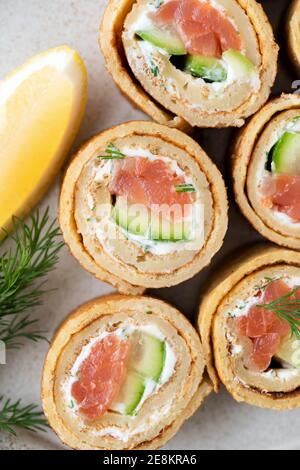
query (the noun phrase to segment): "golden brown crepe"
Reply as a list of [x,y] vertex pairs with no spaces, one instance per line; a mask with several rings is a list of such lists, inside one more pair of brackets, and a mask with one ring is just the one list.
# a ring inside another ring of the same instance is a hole
[[[187,73],[172,65],[168,56],[155,46],[152,52],[151,61],[143,48],[144,41],[139,41],[135,35],[135,25],[142,23],[139,19],[148,8],[154,8],[149,0],[110,0],[102,20],[99,39],[108,70],[121,91],[136,105],[156,121],[183,129],[186,125],[202,127],[212,127],[243,126],[245,118],[256,112],[267,100],[276,75],[278,48],[274,40],[272,29],[260,4],[253,0],[217,0],[217,7],[227,15],[241,35],[243,43],[243,52],[251,61],[255,69],[255,73],[245,78],[228,71],[228,79],[223,83],[208,83]],[[153,62],[158,73],[152,74]]]
[[262,289],[264,284],[272,279],[292,280],[294,284],[299,285],[300,273],[300,257],[299,253],[266,245],[256,245],[247,253],[238,257],[215,275],[213,282],[202,296],[199,309],[198,326],[204,350],[208,373],[217,393],[220,379],[235,400],[264,408],[280,409],[292,409],[300,406],[300,370],[286,363],[273,365],[263,372],[256,372],[245,367],[245,356],[248,346],[248,339],[238,335],[233,325],[236,311],[244,306],[257,296],[258,288]]
[[[211,386],[203,376],[204,366],[202,347],[197,333],[183,315],[174,308],[164,302],[148,297],[140,297],[113,295],[94,300],[77,309],[62,325],[56,334],[46,358],[43,375],[42,390],[43,407],[50,424],[54,431],[65,444],[75,449],[86,450],[97,450],[156,449],[164,445],[179,429],[186,419],[192,415],[211,391]],[[135,415],[128,416],[115,411],[108,410],[99,418],[92,421],[85,418],[76,407],[73,398],[72,407],[69,406],[71,400],[69,384],[72,379],[75,362],[90,344],[105,334],[116,334],[120,331],[131,331],[135,328],[142,329],[163,338],[171,352],[171,369],[164,380],[164,370],[170,368],[170,360],[167,353],[162,377],[155,391],[148,395]]]
[[300,0],[294,0],[291,4],[290,10],[288,16],[287,24],[288,38],[288,44],[290,56],[294,64],[298,71],[300,71]]
[[127,15],[131,10],[134,0],[116,0],[109,1],[102,20],[99,36],[99,43],[106,62],[106,67],[120,90],[133,104],[147,114],[154,120],[160,123],[183,130],[189,130],[189,126],[182,118],[175,116],[152,99],[135,80],[128,66],[123,48],[121,36],[124,21]]
[[300,99],[298,95],[291,95],[283,94],[278,98],[270,101],[254,116],[240,132],[234,145],[232,157],[233,184],[236,201],[244,215],[259,233],[270,240],[280,245],[299,250],[300,246],[300,239],[299,222],[290,219],[273,208],[263,203],[264,194],[261,189],[263,185],[263,179],[266,172],[264,168],[266,163],[266,156],[282,132],[286,125],[292,124],[293,119],[297,119],[300,115]]
[[[62,189],[60,203],[60,223],[65,240],[73,254],[83,267],[100,279],[113,285],[122,293],[139,293],[149,287],[162,287],[174,285],[192,277],[209,263],[212,257],[221,247],[227,227],[227,199],[225,186],[221,174],[198,144],[181,132],[158,124],[140,121],[126,123],[103,132],[89,141],[78,153],[67,170]],[[129,158],[136,156],[157,160],[162,159],[178,172],[188,178],[195,190],[195,202],[193,206],[202,210],[193,232],[194,239],[171,243],[166,241],[154,242],[146,238],[138,238],[131,235],[116,224],[112,218],[114,208],[109,186],[112,178],[111,161],[97,158],[111,143]],[[103,205],[107,208],[105,214],[100,211]],[[99,222],[104,228],[99,231]],[[104,172],[108,165],[108,175]]]

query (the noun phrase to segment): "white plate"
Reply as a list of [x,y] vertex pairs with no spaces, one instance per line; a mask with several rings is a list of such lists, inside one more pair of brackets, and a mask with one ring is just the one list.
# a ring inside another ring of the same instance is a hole
[[[76,146],[100,130],[130,119],[145,119],[144,115],[136,110],[121,96],[104,67],[97,43],[98,28],[105,1],[93,0],[25,0],[15,0],[10,2],[0,0],[0,77],[14,68],[36,53],[57,45],[67,43],[79,50],[85,60],[89,73],[89,96],[87,112],[77,140]],[[212,395],[207,399],[204,405],[168,445],[167,449],[244,449],[248,448],[289,449],[296,449],[300,447],[300,410],[280,413],[253,408],[235,403],[226,392],[222,391],[218,396]],[[45,299],[44,306],[35,310],[34,315],[42,319],[42,327],[49,332],[49,338],[60,323],[69,312],[83,302],[92,298],[113,291],[110,287],[98,281],[84,271],[64,248],[57,270],[49,275],[48,288],[60,287],[57,291],[48,295]],[[21,351],[9,351],[7,365],[0,367],[0,393],[13,398],[23,397],[24,402],[39,402],[40,379],[42,367],[47,345],[42,343],[27,343]],[[22,432],[12,439],[0,433],[0,449],[59,449],[63,447],[51,431],[45,435]],[[189,313],[193,311],[196,297],[194,285],[199,286],[209,271],[196,279],[195,284],[185,283],[180,292],[176,289],[162,292],[165,297],[169,295],[175,304],[181,307],[182,291],[186,297],[184,305],[188,305],[184,312]],[[231,221],[232,233],[250,240],[258,238],[237,212],[233,211]],[[55,186],[44,200],[42,207],[50,205],[52,216],[56,216],[59,185],[58,180]],[[238,243],[230,236],[224,249],[223,253]],[[212,130],[207,135],[208,144],[214,145]],[[215,149],[221,148],[220,143],[215,142]],[[224,131],[216,131],[221,139]]]

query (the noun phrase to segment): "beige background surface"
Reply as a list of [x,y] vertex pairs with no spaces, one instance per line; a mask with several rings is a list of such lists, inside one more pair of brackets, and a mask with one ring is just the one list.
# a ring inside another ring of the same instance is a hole
[[[85,61],[89,72],[89,94],[87,110],[75,147],[100,130],[127,120],[145,118],[142,114],[135,110],[121,97],[104,68],[97,42],[98,26],[106,0],[0,0],[0,77],[36,53],[57,45],[66,43],[78,49]],[[280,413],[256,409],[235,403],[223,390],[219,396],[211,395],[204,405],[169,444],[167,449],[186,449],[267,448],[271,449],[300,448],[300,410]],[[50,337],[63,318],[79,304],[101,294],[111,292],[111,288],[86,274],[64,248],[57,270],[49,276],[48,288],[59,287],[55,292],[47,295],[43,307],[36,309],[34,315],[42,319],[42,327],[48,331]],[[0,393],[14,398],[21,396],[25,402],[39,402],[40,376],[47,345],[42,343],[34,344],[28,343],[21,351],[9,352],[7,364],[0,367]],[[19,433],[17,439],[11,439],[0,433],[0,449],[19,448],[56,449],[63,448],[51,431],[45,435]],[[158,294],[170,299],[189,315],[196,309],[197,288],[211,271],[207,270],[194,282],[185,283],[181,289],[177,287]],[[231,213],[232,232],[228,235],[224,251],[215,259],[219,263],[224,252],[244,241],[258,238],[233,207]],[[199,132],[199,140],[211,147],[219,163],[226,155],[219,154],[220,142],[214,136],[213,132],[221,139],[225,133],[221,131]],[[59,180],[40,206],[50,205],[52,215],[56,217]],[[280,2],[265,2],[279,5]]]

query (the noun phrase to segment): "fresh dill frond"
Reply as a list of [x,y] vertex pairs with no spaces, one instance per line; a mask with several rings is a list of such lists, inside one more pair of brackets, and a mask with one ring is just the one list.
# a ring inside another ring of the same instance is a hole
[[33,330],[32,327],[38,323],[38,319],[30,319],[30,315],[21,315],[20,318],[17,314],[9,321],[0,319],[0,339],[4,342],[6,349],[19,349],[22,347],[24,339],[30,340],[34,342],[41,340],[47,341],[47,339],[44,335],[45,332],[38,330]]
[[[4,344],[6,349],[20,348],[25,340],[37,341],[46,339],[43,331],[34,328],[39,320],[29,318],[30,314],[26,313],[36,306],[41,304],[43,295],[50,290],[43,288],[45,276],[54,268],[58,260],[58,254],[63,245],[59,229],[55,226],[56,222],[49,222],[49,208],[42,214],[37,210],[32,214],[28,224],[17,218],[13,219],[14,232],[1,241],[0,246],[4,250],[0,257],[0,339]],[[36,404],[22,405],[20,400],[15,401],[1,397],[0,402],[0,430],[15,435],[15,427],[24,428],[31,431],[44,431],[48,424],[43,414]],[[10,248],[5,249],[7,243]],[[37,280],[41,282],[36,285]]]
[[38,410],[37,405],[31,404],[24,406],[22,405],[20,400],[13,402],[9,399],[4,400],[2,396],[0,399],[0,431],[4,431],[10,434],[14,435],[16,434],[14,428],[17,427],[25,429],[36,432],[37,431],[46,431],[48,424],[42,412]]
[[157,9],[164,4],[164,0],[154,0],[150,2],[149,1],[150,5],[152,5]]
[[186,192],[192,192],[194,193],[196,191],[195,188],[192,184],[180,184],[175,186],[175,191],[179,193]]
[[110,142],[107,147],[106,150],[106,154],[97,156],[97,158],[105,160],[118,159],[123,159],[125,158],[125,154],[124,154],[111,142]]
[[47,209],[41,217],[39,210],[35,211],[31,216],[28,224],[15,217],[13,221],[14,227],[14,233],[6,238],[2,244],[10,239],[13,246],[3,253],[0,257],[0,321],[6,316],[22,313],[36,306],[41,304],[41,297],[47,292],[43,288],[44,281],[37,286],[34,281],[41,280],[55,267],[58,260],[58,254],[63,245],[59,229],[55,225],[56,221],[49,223],[49,209]]
[[282,278],[280,277],[273,277],[265,276],[264,281],[265,281],[263,285],[263,286],[260,287],[260,290],[264,290],[271,284],[276,281],[278,281]]
[[152,74],[153,74],[154,77],[158,77],[159,73],[159,67],[152,62],[151,65],[150,69]]
[[300,289],[300,286],[297,287],[291,290],[291,291],[275,300],[267,304],[258,304],[257,307],[262,308],[266,310],[271,311],[281,320],[286,320],[289,324],[291,330],[291,334],[295,336],[300,341],[300,299],[293,298],[294,294]]

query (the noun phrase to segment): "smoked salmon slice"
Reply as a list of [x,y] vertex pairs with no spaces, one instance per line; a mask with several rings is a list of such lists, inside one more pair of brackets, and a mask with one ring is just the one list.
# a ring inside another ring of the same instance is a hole
[[[204,33],[200,38],[198,37],[191,39],[189,49],[191,54],[196,54],[194,55],[200,54],[205,56],[212,57],[221,57],[222,50],[217,34],[212,32]],[[199,43],[200,40],[200,45]]]
[[296,222],[300,222],[300,176],[298,175],[280,174],[282,175],[271,175],[266,177],[263,184],[262,191],[265,197],[264,204],[269,207],[275,207],[278,211],[286,214]]
[[176,186],[186,183],[184,178],[172,171],[168,164],[162,160],[158,159],[152,160],[142,157],[129,157],[123,160],[115,162],[113,179],[110,183],[109,188],[110,193],[114,195],[126,197],[130,204],[141,204],[156,212],[160,212],[161,207],[166,206],[171,209],[173,207],[180,210],[175,210],[174,213],[180,218],[187,214],[194,199],[192,194],[187,192],[176,192]]
[[262,371],[266,370],[269,366],[272,358],[276,353],[280,346],[281,336],[277,333],[269,333],[261,337],[253,339],[253,350],[250,359],[253,363],[252,368],[258,371]]
[[[286,283],[281,280],[277,280],[269,283],[259,297],[256,305],[251,306],[247,314],[239,317],[236,320],[237,330],[240,335],[248,337],[252,340],[253,348],[247,359],[247,364],[250,369],[262,372],[267,369],[271,362],[272,358],[276,353],[280,345],[281,339],[290,332],[290,327],[288,322],[283,319],[279,319],[273,311],[269,311],[259,306],[269,304],[291,292],[291,288]],[[300,295],[300,289],[293,297]]]
[[158,10],[152,17],[158,24],[168,25],[174,28],[180,36],[188,53],[195,55],[201,55],[213,57],[221,57],[222,53],[229,49],[241,50],[241,39],[239,34],[230,20],[222,13],[207,2],[199,0],[171,0],[161,6]]
[[174,21],[175,13],[177,9],[179,4],[179,0],[172,0],[163,4],[153,16],[156,20],[156,21],[161,23],[162,24],[170,24]]
[[127,361],[128,361],[130,344],[128,340],[122,340],[113,334],[109,334],[93,346],[88,356],[81,365],[78,372],[78,380],[72,384],[71,395],[79,406],[79,410],[84,416],[90,420],[95,420],[100,418],[109,408],[117,397],[125,378]]

